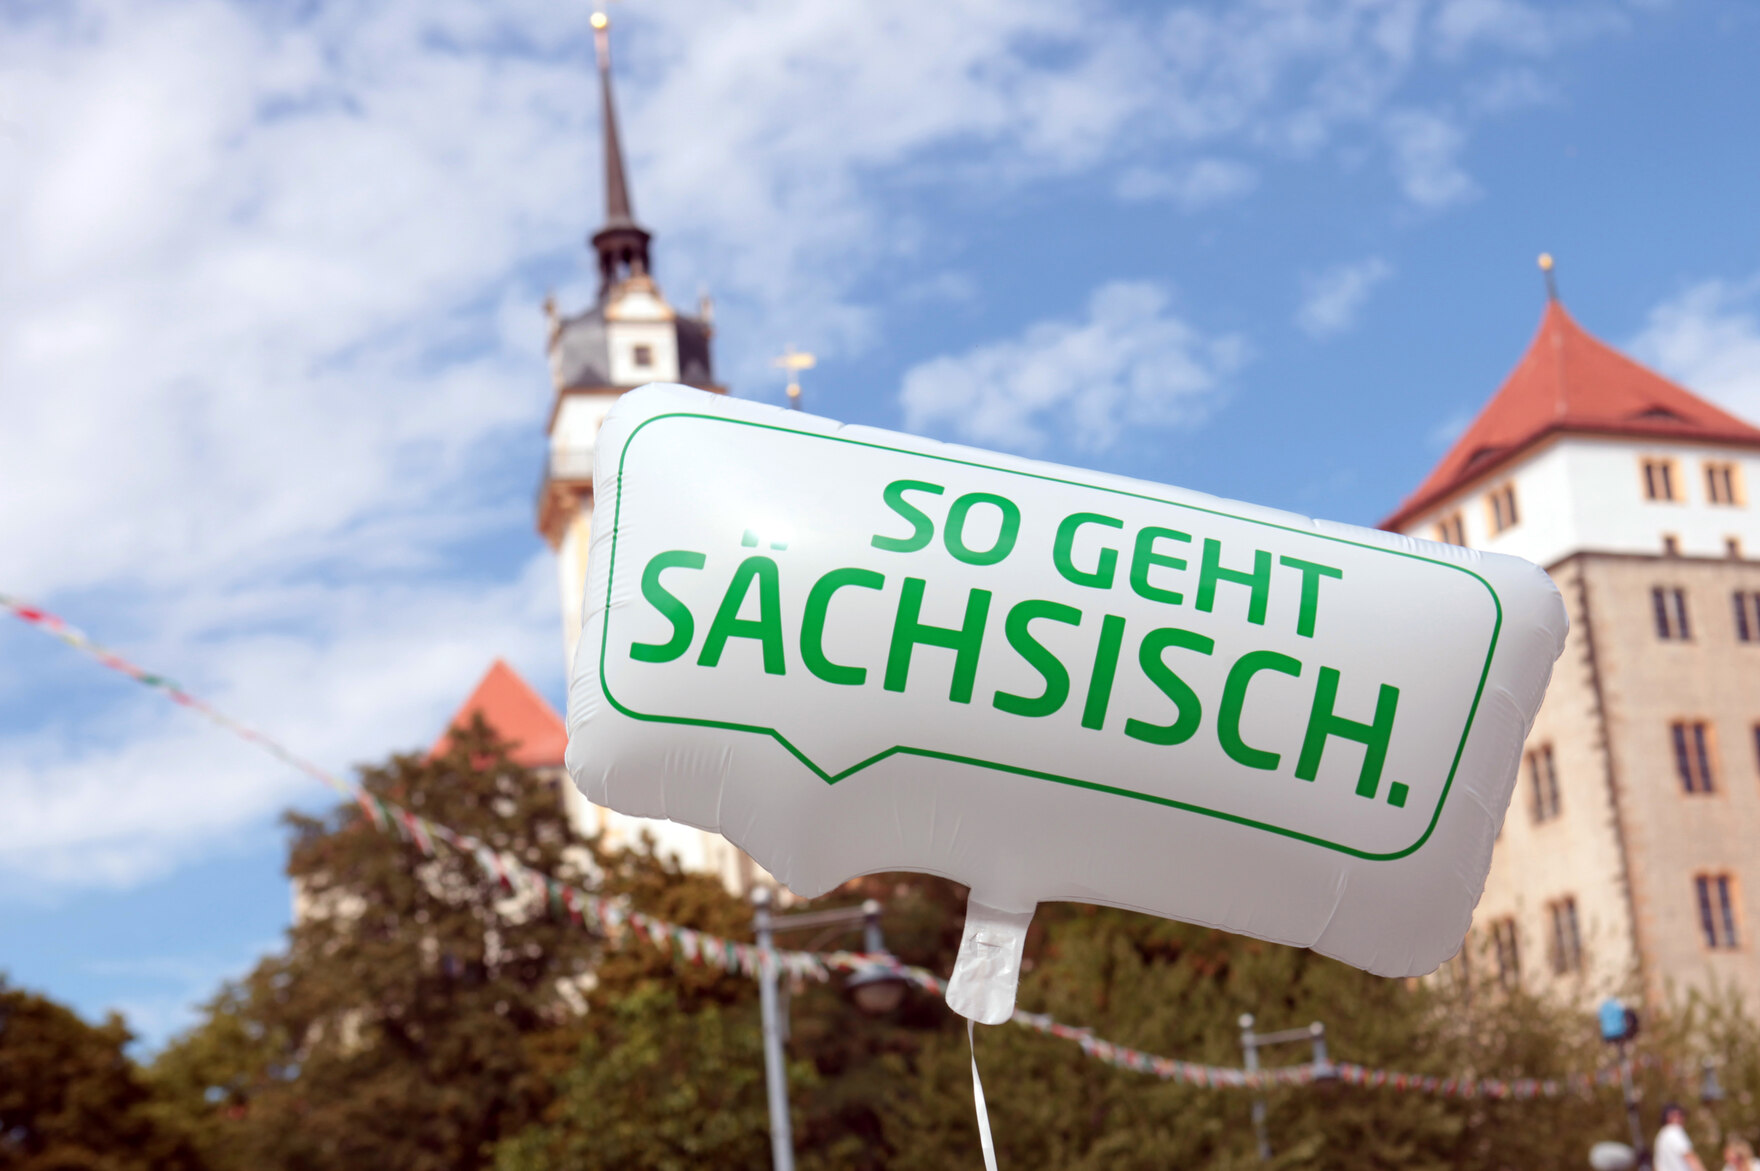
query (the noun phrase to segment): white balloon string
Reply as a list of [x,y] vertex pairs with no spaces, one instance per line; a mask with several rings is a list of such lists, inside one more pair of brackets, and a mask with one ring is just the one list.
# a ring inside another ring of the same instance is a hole
[[975,1109],[986,1171],[998,1171],[993,1140],[988,1117],[986,1103],[976,1058],[975,1045],[975,1023],[968,1018],[968,1042],[971,1058]]

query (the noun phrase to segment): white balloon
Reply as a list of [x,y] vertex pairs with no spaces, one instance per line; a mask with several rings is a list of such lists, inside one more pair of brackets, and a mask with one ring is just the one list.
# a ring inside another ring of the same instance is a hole
[[1527,561],[1307,518],[1165,486],[859,427],[676,386],[655,384],[619,398],[599,436],[584,626],[570,689],[568,768],[587,799],[630,815],[664,817],[726,835],[796,893],[813,897],[863,873],[906,869],[949,877],[971,887],[967,932],[947,998],[971,1018],[994,1024],[1012,1011],[1022,941],[1036,903],[1060,899],[1109,904],[1314,949],[1383,976],[1425,974],[1458,950],[1480,893],[1527,734],[1568,628],[1553,582]]

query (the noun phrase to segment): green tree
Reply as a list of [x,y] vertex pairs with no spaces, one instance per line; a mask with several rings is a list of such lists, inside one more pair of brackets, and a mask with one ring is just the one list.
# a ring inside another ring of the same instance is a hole
[[[1590,1070],[1611,1060],[1588,1015],[1561,1003],[1481,984],[1382,979],[1302,950],[1115,910],[1062,905],[1041,907],[1029,943],[1020,1004],[1145,1051],[1228,1067],[1241,1064],[1237,1018],[1248,1011],[1267,1032],[1324,1021],[1332,1059],[1420,1074],[1541,1078]],[[1182,1086],[1087,1059],[1074,1044],[1014,1027],[978,1029],[978,1051],[1000,1157],[1016,1164],[1067,1167],[1257,1167],[1249,1092]],[[1625,1134],[1618,1090],[1531,1100],[1450,1099],[1393,1089],[1334,1086],[1273,1089],[1263,1093],[1275,1168],[1494,1169],[1581,1165],[1592,1142]],[[970,1059],[962,1025],[935,1032],[890,1086],[881,1111],[897,1168],[937,1168],[968,1160],[978,1142],[970,1089]],[[1268,1066],[1308,1060],[1305,1043],[1265,1053]],[[1655,1056],[1679,1048],[1652,1037]]]
[[[214,1168],[231,1168],[554,1171],[586,1167],[766,1166],[769,1140],[756,988],[747,977],[684,962],[641,937],[601,941],[449,850],[429,858],[347,805],[323,820],[297,818],[289,868],[306,909],[285,951],[215,998],[203,1025],[163,1052],[152,1074]],[[1239,1065],[1238,1014],[1252,1011],[1266,1030],[1324,1020],[1334,1059],[1422,1074],[1543,1078],[1588,1070],[1611,1060],[1586,1013],[1482,982],[1381,980],[1311,953],[1123,911],[1075,905],[1042,906],[1028,940],[1020,1003],[1128,1046],[1209,1064]],[[884,1019],[861,1017],[837,980],[790,990],[790,1099],[801,1168],[967,1167],[978,1150],[965,1028],[936,995],[917,992]],[[978,1031],[978,1046],[1000,1153],[1014,1166],[1256,1168],[1249,1093],[1183,1086],[1101,1064],[1064,1041],[1009,1026]],[[1580,1165],[1591,1142],[1625,1135],[1617,1089],[1534,1101],[1465,1100],[1342,1086],[1265,1091],[1275,1168],[1391,1167],[1461,1171]],[[363,774],[368,789],[479,837],[542,870],[620,897],[655,916],[724,936],[750,940],[750,909],[707,877],[686,874],[646,849],[608,852],[572,836],[552,787],[520,768],[478,727],[442,759],[399,758]],[[1644,1036],[1646,1101],[1692,1097],[1680,1074],[1704,1051],[1722,1056],[1730,1095],[1718,1117],[1696,1120],[1701,1145],[1715,1143],[1714,1125],[1760,1125],[1760,1036],[1737,1004],[1700,998],[1652,1015]],[[884,900],[888,945],[904,962],[950,971],[964,920],[964,888],[934,877],[880,874],[849,883],[818,906]],[[784,935],[783,946],[817,949],[855,940]],[[1305,1060],[1300,1047],[1266,1054],[1271,1063]]]
[[[561,1081],[559,1096],[544,1125],[532,1127],[500,1147],[496,1166],[504,1171],[532,1171],[564,1167],[584,1171],[642,1168],[682,1171],[686,1168],[764,1166],[771,1155],[761,1040],[750,1021],[750,1006],[725,1006],[707,1002],[686,1010],[677,991],[655,982],[618,1001],[601,1027],[589,1029],[574,1065]],[[797,1080],[805,1082],[804,1068],[797,1065]]]
[[91,1026],[68,1009],[41,996],[11,987],[0,975],[0,1171],[199,1171],[201,1164],[189,1139],[155,1113],[153,1092],[125,1051],[131,1036],[120,1017],[112,1013],[103,1025]]
[[[677,965],[661,950],[640,945],[605,955],[583,1029],[587,1038],[544,1121],[499,1149],[500,1171],[555,1171],[586,1167],[768,1167],[770,1140],[757,992],[753,980],[709,968]],[[890,1085],[912,1074],[917,1053],[949,1025],[950,1015],[938,997],[916,995],[886,1019],[866,1019],[843,999],[841,979],[784,990],[790,1031],[789,1093],[797,1162],[802,1169],[887,1167],[894,1146],[884,1105]],[[906,961],[942,969],[951,964],[961,932],[965,890],[942,880],[908,874],[856,880],[822,905],[858,905],[867,897],[886,896],[888,945]],[[717,886],[649,865],[631,893],[643,905],[676,907],[674,921],[711,925],[715,933],[750,940],[750,909]],[[780,947],[829,946],[857,940],[783,936]]]
[[[289,815],[294,837],[288,867],[302,911],[284,954],[268,958],[244,981],[221,992],[200,1027],[166,1048],[154,1074],[181,1104],[213,1165],[225,1168],[369,1168],[373,1171],[446,1171],[483,1166],[494,1143],[535,1118],[553,1093],[555,1040],[577,1013],[580,983],[594,965],[600,943],[532,892],[503,885],[476,860],[444,847],[425,857],[413,843],[376,829],[358,806],[345,804],[323,819]],[[496,850],[562,879],[590,881],[601,869],[594,845],[573,838],[554,785],[516,765],[480,721],[438,758],[403,756],[363,772],[364,788],[445,825],[473,834]]]

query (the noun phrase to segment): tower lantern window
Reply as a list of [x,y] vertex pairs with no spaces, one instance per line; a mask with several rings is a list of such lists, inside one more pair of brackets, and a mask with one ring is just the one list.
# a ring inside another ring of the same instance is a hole
[[653,366],[653,353],[651,345],[635,345],[633,349],[632,361],[637,368],[648,368]]

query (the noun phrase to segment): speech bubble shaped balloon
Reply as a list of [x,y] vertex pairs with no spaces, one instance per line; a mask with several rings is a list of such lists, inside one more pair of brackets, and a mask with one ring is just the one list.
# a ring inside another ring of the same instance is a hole
[[947,1000],[970,1018],[994,1024],[1011,1013],[1025,929],[1037,902],[1066,899],[1119,906],[1312,949],[1384,976],[1425,974],[1458,950],[1481,892],[1527,734],[1568,628],[1558,591],[1541,569],[1518,559],[1317,520],[1159,485],[858,427],[680,387],[656,384],[622,396],[600,431],[584,625],[570,690],[567,767],[588,800],[634,816],[663,817],[724,834],[796,893],[814,897],[859,874],[901,869],[942,875],[970,886],[967,929]]

